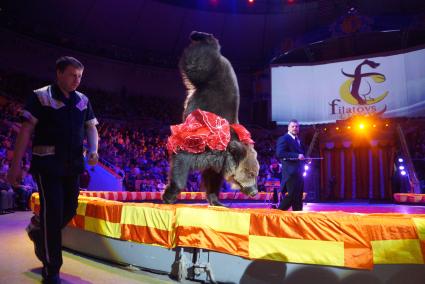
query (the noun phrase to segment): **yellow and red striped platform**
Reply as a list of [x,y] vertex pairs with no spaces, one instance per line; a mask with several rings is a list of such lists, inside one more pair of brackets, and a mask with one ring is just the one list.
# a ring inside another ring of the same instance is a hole
[[[171,205],[146,203],[123,202],[105,199],[111,196],[115,199],[119,194],[122,200],[130,201],[130,195],[110,193],[105,194],[105,198],[91,197],[92,193],[85,192],[79,196],[79,204],[76,215],[69,225],[80,229],[121,240],[171,248],[178,246],[200,248],[243,257],[249,259],[263,259],[297,263],[323,265],[361,269],[372,269],[375,264],[425,264],[425,214],[403,214],[393,213],[365,214],[338,212],[287,212],[271,209],[236,209],[183,204]],[[39,211],[39,197],[35,193],[31,199],[31,205],[35,213]]]
[[[161,200],[162,194],[161,192],[128,192],[124,191],[120,192],[112,191],[81,191],[80,195],[91,197],[98,197],[110,200],[121,201],[156,201]],[[221,192],[219,195],[220,200],[237,200],[258,201],[271,200],[273,192],[259,192],[256,196],[252,197],[246,195],[238,191],[233,192]],[[182,192],[177,196],[178,200],[186,201],[195,200],[206,200],[206,192]]]
[[395,193],[393,196],[395,201],[398,203],[404,203],[421,204],[425,204],[425,194],[406,193]]

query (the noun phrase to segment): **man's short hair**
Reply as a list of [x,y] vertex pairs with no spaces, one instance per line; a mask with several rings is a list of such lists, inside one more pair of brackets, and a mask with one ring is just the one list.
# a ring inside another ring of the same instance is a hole
[[288,124],[289,126],[290,123],[294,123],[299,124],[298,120],[294,119],[291,119]]
[[72,66],[78,69],[84,69],[84,67],[82,63],[80,61],[73,57],[69,56],[63,56],[56,60],[56,71],[64,72],[64,71],[68,66]]

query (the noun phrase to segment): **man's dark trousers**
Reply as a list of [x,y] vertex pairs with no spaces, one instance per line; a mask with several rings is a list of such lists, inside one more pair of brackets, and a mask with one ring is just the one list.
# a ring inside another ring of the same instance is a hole
[[282,193],[283,199],[279,205],[279,209],[288,210],[292,206],[293,211],[302,211],[303,207],[303,200],[302,202],[303,192],[304,181],[301,174],[295,174],[290,177],[282,187]]
[[44,267],[43,274],[48,275],[53,275],[58,273],[62,264],[62,242],[61,231],[75,215],[78,204],[79,186],[79,180],[78,175],[66,176],[59,176],[40,174],[34,174],[39,189],[40,203],[40,210],[39,214],[40,224],[39,229],[32,233],[38,234],[38,239],[41,243],[35,244],[41,246],[40,253],[40,257]]

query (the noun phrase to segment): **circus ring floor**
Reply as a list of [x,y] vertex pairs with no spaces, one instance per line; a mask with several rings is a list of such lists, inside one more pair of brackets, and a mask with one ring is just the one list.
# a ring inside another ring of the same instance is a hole
[[[76,216],[63,232],[63,246],[81,253],[118,263],[158,272],[172,274],[174,278],[226,283],[371,283],[425,283],[425,207],[388,204],[348,203],[321,204],[309,203],[303,212],[288,212],[267,208],[260,199],[255,204],[245,200],[241,203],[222,194],[221,199],[231,199],[232,208],[212,207],[197,203],[172,205],[156,204],[159,193],[128,193],[82,192]],[[195,202],[204,196],[200,193],[182,193],[181,198]],[[31,202],[34,212],[39,211],[39,200],[35,193]]]

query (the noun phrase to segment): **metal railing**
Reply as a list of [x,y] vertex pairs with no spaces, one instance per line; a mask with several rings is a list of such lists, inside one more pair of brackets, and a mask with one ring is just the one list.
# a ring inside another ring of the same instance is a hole
[[407,143],[404,133],[400,124],[397,124],[396,130],[399,137],[401,148],[402,154],[403,154],[408,171],[408,177],[410,185],[410,193],[420,193],[420,183],[417,177],[416,173]]

